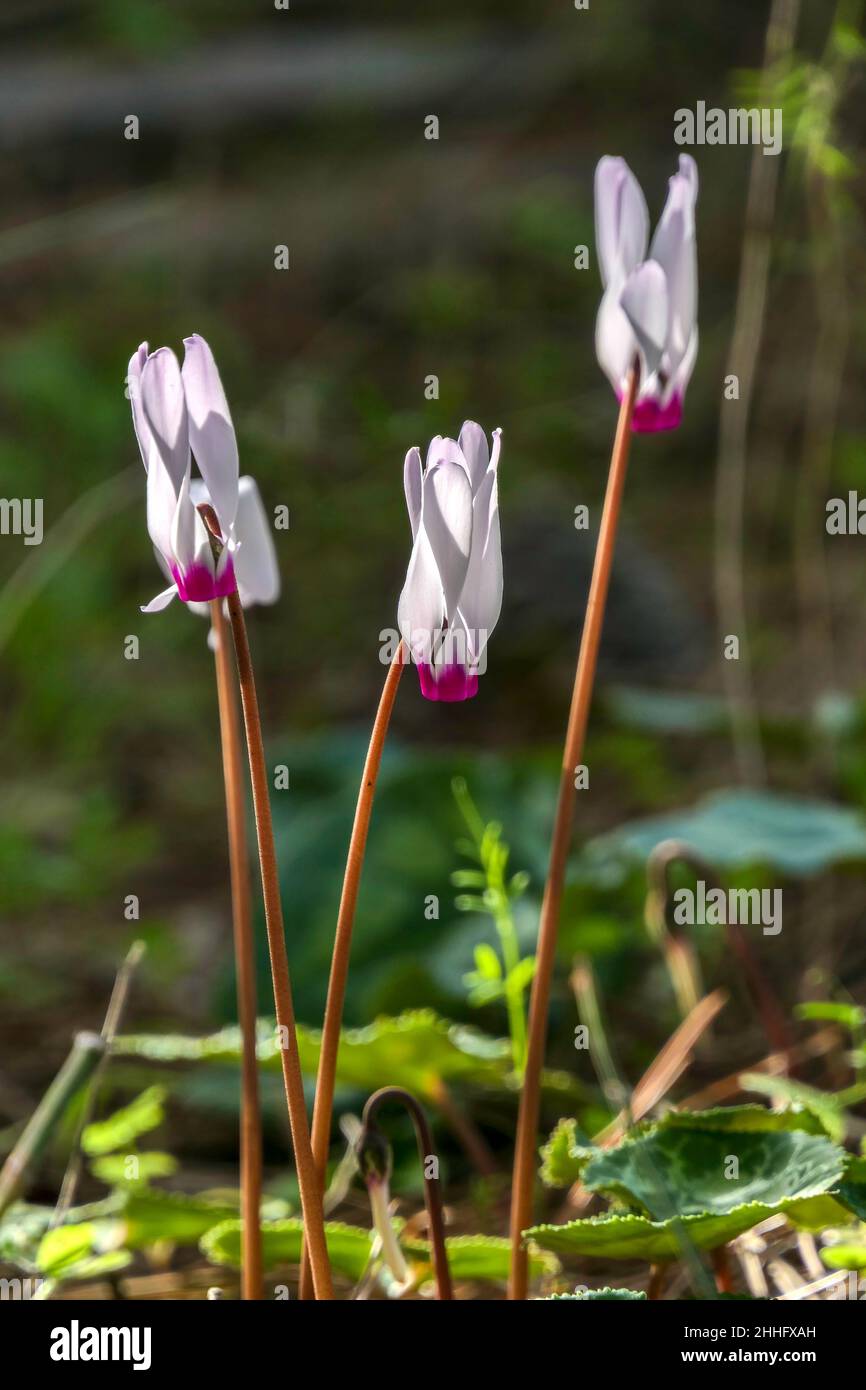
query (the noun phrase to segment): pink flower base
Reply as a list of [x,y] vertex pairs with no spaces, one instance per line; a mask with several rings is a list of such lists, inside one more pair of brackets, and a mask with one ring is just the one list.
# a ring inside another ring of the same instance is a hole
[[228,556],[222,571],[217,577],[208,566],[197,564],[182,572],[172,565],[172,576],[177,586],[179,598],[185,602],[207,602],[216,598],[227,597],[236,590],[237,584],[231,556]]
[[464,667],[457,665],[450,665],[440,668],[437,680],[430,665],[420,663],[417,667],[422,695],[428,700],[442,702],[458,702],[474,697],[478,689],[478,674],[470,674]]
[[676,428],[680,425],[683,413],[683,398],[675,393],[666,406],[662,407],[659,401],[648,397],[637,402],[634,411],[632,423],[632,431],[637,433],[665,431]]

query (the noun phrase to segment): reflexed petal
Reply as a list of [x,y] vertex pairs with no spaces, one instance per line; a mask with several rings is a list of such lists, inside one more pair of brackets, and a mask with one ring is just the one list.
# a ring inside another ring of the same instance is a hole
[[425,473],[430,471],[437,463],[447,462],[457,464],[465,470],[468,478],[469,470],[466,459],[457,441],[450,437],[444,437],[440,435],[435,437],[428,450]]
[[183,480],[180,493],[177,499],[172,522],[169,555],[175,564],[182,572],[190,569],[195,562],[201,543],[201,531],[204,531],[204,524],[195,509],[190,498],[190,479],[188,474]]
[[691,157],[681,157],[681,168],[687,159],[686,169],[670,179],[668,196],[663,213],[653,238],[651,257],[661,265],[667,279],[670,308],[670,323],[664,367],[669,376],[675,375],[685,356],[696,348],[697,296],[697,262],[694,209],[697,190],[697,174]]
[[476,422],[467,419],[462,426],[458,440],[458,446],[465,459],[474,496],[477,492],[488,466],[489,460],[489,450],[486,434]]
[[596,324],[596,354],[600,365],[618,393],[624,389],[628,373],[638,353],[637,339],[620,302],[621,287],[613,283],[605,292],[600,303]]
[[389,1189],[387,1181],[383,1179],[374,1179],[367,1183],[374,1229],[380,1239],[382,1259],[398,1283],[403,1284],[407,1282],[409,1277],[409,1269],[393,1227],[389,1211]]
[[233,553],[234,565],[241,602],[246,607],[254,603],[267,604],[275,602],[280,592],[280,578],[272,529],[257,486],[253,478],[244,475],[239,481],[239,497],[235,531],[236,548]]
[[469,646],[469,665],[475,667],[500,616],[503,591],[503,577],[499,519],[497,474],[494,466],[487,471],[475,499],[472,551],[464,585],[459,602],[459,615],[468,634]]
[[152,542],[168,563],[173,555],[173,526],[178,500],[170,475],[163,465],[159,454],[155,451],[152,463],[148,470],[146,486],[147,508],[147,528]]
[[189,415],[189,437],[198,467],[207,486],[224,536],[228,537],[235,520],[238,504],[238,477],[239,467],[237,443],[228,405],[213,355],[207,342],[198,334],[184,339],[185,353],[182,375]]
[[449,619],[455,610],[467,572],[472,536],[472,493],[466,468],[461,463],[447,461],[434,465],[424,476],[422,499],[422,514],[419,535],[423,532],[429,541],[444,594],[445,616]]
[[430,544],[422,525],[415,540],[404,586],[398,605],[398,626],[402,637],[409,648],[416,663],[431,662],[445,619],[445,608],[442,584]]
[[144,613],[152,613],[161,611],[168,606],[177,595],[177,585],[173,584],[156,596],[146,605],[141,606],[140,612]]
[[415,446],[406,453],[404,465],[404,488],[412,533],[413,539],[416,537],[421,514],[423,474],[419,448]]
[[605,156],[600,160],[595,172],[595,213],[596,249],[603,286],[623,280],[645,257],[649,233],[649,217],[645,198],[638,182],[624,160],[618,157]]
[[[188,475],[190,466],[187,412],[180,370],[176,357],[169,348],[161,348],[148,357],[143,366],[140,379],[141,399],[144,417],[155,442],[159,459],[169,475],[176,495],[180,492],[184,476]],[[149,462],[149,472],[153,466],[153,454]]]
[[145,469],[149,469],[151,453],[156,447],[149,427],[145,418],[141,400],[141,374],[148,355],[148,346],[146,342],[141,344],[129,361],[127,376],[127,387],[132,413],[134,430]]
[[651,260],[643,263],[628,279],[620,297],[622,308],[636,336],[642,357],[642,382],[657,372],[665,349],[668,335],[669,311],[667,282],[661,266]]

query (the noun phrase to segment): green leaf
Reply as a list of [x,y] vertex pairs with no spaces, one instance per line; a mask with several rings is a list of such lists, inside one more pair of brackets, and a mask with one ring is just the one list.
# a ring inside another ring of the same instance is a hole
[[661,1128],[594,1155],[583,1170],[582,1182],[589,1190],[600,1192],[639,1207],[651,1218],[660,1222],[676,1215],[722,1214],[757,1202],[773,1209],[795,1199],[816,1197],[831,1190],[843,1175],[845,1153],[827,1139],[799,1131],[759,1132]]
[[130,1249],[139,1249],[164,1241],[182,1245],[195,1245],[207,1231],[222,1222],[237,1216],[238,1202],[227,1201],[223,1196],[213,1196],[203,1193],[192,1196],[149,1189],[131,1189],[124,1197],[120,1212],[124,1225],[124,1245]]
[[516,964],[507,977],[507,984],[513,989],[524,990],[531,982],[536,972],[536,960],[533,955],[522,959]]
[[[660,1120],[636,1127],[633,1137],[663,1129],[693,1129],[748,1133],[802,1130],[807,1133],[824,1135],[826,1131],[819,1118],[809,1110],[793,1109],[774,1111],[757,1104],[747,1104],[739,1106],[720,1107],[698,1112],[670,1109]],[[594,1155],[602,1152],[583,1135],[576,1119],[562,1119],[541,1150],[542,1161],[541,1176],[546,1185],[554,1187],[570,1186],[580,1179],[586,1165]]]
[[744,1073],[740,1078],[740,1085],[744,1091],[752,1090],[779,1100],[800,1105],[812,1111],[820,1120],[829,1136],[838,1143],[843,1142],[847,1126],[843,1110],[832,1096],[806,1084],[786,1077],[772,1076],[761,1073]]
[[861,1221],[866,1222],[866,1159],[859,1157],[849,1157],[843,1181],[840,1183],[837,1195],[847,1208],[857,1216]]
[[178,1162],[171,1154],[155,1151],[130,1155],[111,1154],[95,1159],[90,1165],[93,1175],[109,1186],[118,1187],[144,1186],[155,1179],[172,1176],[177,1170]]
[[[129,1261],[129,1254],[120,1248],[122,1233],[118,1223],[102,1222],[86,1222],[56,1227],[47,1231],[40,1242],[36,1259],[38,1269],[48,1278],[88,1277],[83,1270],[103,1272],[108,1268],[118,1268]],[[105,1264],[106,1256],[111,1262],[110,1266]]]
[[720,1214],[691,1215],[659,1222],[634,1214],[591,1217],[561,1225],[542,1225],[530,1228],[523,1234],[542,1248],[561,1255],[638,1259],[654,1263],[678,1259],[682,1255],[684,1240],[701,1249],[713,1249],[733,1239],[778,1210],[761,1203],[751,1203]]
[[164,1118],[165,1089],[160,1086],[153,1086],[134,1099],[129,1105],[115,1112],[104,1120],[92,1123],[85,1127],[82,1137],[82,1148],[88,1155],[103,1155],[127,1148],[138,1136],[159,1126]]
[[[510,1242],[504,1238],[475,1235],[446,1238],[450,1270],[454,1279],[504,1282],[508,1279],[510,1260]],[[333,1268],[354,1281],[360,1279],[369,1261],[372,1237],[368,1230],[329,1221],[325,1226],[328,1250]],[[266,1268],[299,1263],[304,1223],[298,1218],[262,1223],[263,1262]],[[215,1264],[239,1267],[241,1255],[241,1222],[230,1220],[211,1230],[201,1241],[202,1252]],[[429,1242],[412,1239],[401,1241],[404,1252],[427,1270],[432,1268]],[[530,1272],[533,1277],[555,1272],[559,1264],[546,1253],[530,1252]]]
[[575,1119],[561,1119],[541,1150],[542,1161],[541,1176],[544,1183],[552,1187],[569,1187],[579,1179],[589,1159],[599,1150],[584,1138]]
[[832,1270],[847,1269],[852,1270],[866,1270],[866,1245],[850,1243],[834,1245],[822,1248],[820,1252],[821,1259],[828,1268]]
[[[325,1229],[329,1257],[333,1268],[353,1281],[360,1280],[369,1261],[372,1239],[370,1231],[336,1222],[326,1222]],[[265,1269],[300,1262],[303,1231],[303,1222],[297,1217],[262,1224],[262,1256]],[[239,1268],[241,1257],[241,1221],[231,1218],[210,1229],[200,1240],[201,1251],[213,1264]]]
[[585,865],[590,869],[612,857],[643,864],[657,844],[669,838],[686,841],[702,858],[719,869],[735,870],[763,866],[797,878],[823,872],[837,864],[866,860],[866,820],[859,812],[819,800],[744,789],[731,789],[715,793],[692,807],[624,825],[591,843],[584,852]]
[[647,1293],[626,1288],[607,1287],[586,1290],[569,1294],[555,1294],[538,1301],[639,1301],[647,1299]]
[[[507,1282],[510,1270],[511,1244],[509,1238],[480,1235],[446,1237],[447,1260],[454,1280],[493,1282]],[[547,1252],[529,1251],[530,1276],[534,1278],[555,1273],[558,1269],[558,1262]],[[409,1252],[425,1254],[427,1262],[431,1262],[430,1250],[428,1242],[410,1242],[406,1247]]]
[[487,943],[479,943],[474,949],[474,957],[477,971],[482,978],[489,981],[500,981],[502,977],[502,970],[499,958],[493,947]]
[[855,1005],[842,1002],[820,1001],[812,1001],[796,1006],[795,1013],[798,1018],[806,1020],[827,1021],[836,1022],[853,1032],[866,1025],[866,1010]]
[[670,1110],[650,1128],[677,1128],[724,1131],[753,1132],[770,1132],[798,1131],[824,1136],[827,1132],[819,1117],[811,1110],[796,1106],[781,1110],[772,1110],[755,1102],[729,1107],[717,1107],[701,1111]]
[[659,690],[626,686],[617,686],[608,691],[605,701],[614,720],[621,724],[655,734],[696,734],[716,731],[724,728],[727,716],[725,702],[721,697],[701,693]]
[[486,878],[482,870],[462,869],[452,872],[451,877],[452,885],[459,888],[475,888],[483,890],[486,885]]

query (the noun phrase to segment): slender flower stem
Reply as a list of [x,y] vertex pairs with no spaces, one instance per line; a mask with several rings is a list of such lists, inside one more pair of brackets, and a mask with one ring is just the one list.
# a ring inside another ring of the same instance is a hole
[[[412,1117],[424,1181],[424,1188],[438,1300],[453,1300],[453,1291],[447,1255],[443,1208],[436,1155],[433,1146],[432,1136],[424,1110],[412,1093],[399,1087],[384,1087],[369,1097],[364,1108],[362,1119],[365,1131],[375,1127],[375,1115],[382,1104],[392,1101],[402,1104]],[[427,1173],[430,1159],[434,1160],[435,1174]]]
[[541,1075],[560,906],[571,835],[575,790],[575,770],[582,757],[613,557],[618,519],[625,479],[638,377],[633,367],[621,403],[611,461],[576,672],[565,744],[547,881],[540,917],[536,969],[530,997],[527,1054],[517,1125],[510,1228],[511,1267],[508,1297],[513,1300],[526,1299],[528,1284],[528,1259],[521,1234],[531,1223],[536,1141],[540,1103]]
[[245,822],[243,752],[229,648],[229,633],[220,598],[210,604],[215,646],[215,661],[226,805],[238,1011],[242,1045],[241,1079],[240,1162],[242,1231],[241,1290],[243,1300],[260,1300],[264,1297],[260,1214],[262,1183],[262,1134],[256,1044],[257,1009],[255,955],[250,882],[250,871]]
[[307,1118],[284,933],[278,873],[257,694],[244,617],[239,595],[236,590],[227,600],[236,654],[242,706],[248,752],[276,1015],[281,1037],[281,1059],[306,1237],[309,1246],[315,1297],[323,1301],[334,1298],[325,1234],[321,1189],[314,1164]]
[[[359,791],[349,846],[338,913],[321,1042],[311,1133],[313,1155],[320,1187],[324,1190],[332,1117],[336,1071],[354,921],[368,832],[383,749],[406,656],[402,640],[389,666],[372,731]],[[310,1262],[305,1244],[301,1267],[299,1299],[311,1298]]]

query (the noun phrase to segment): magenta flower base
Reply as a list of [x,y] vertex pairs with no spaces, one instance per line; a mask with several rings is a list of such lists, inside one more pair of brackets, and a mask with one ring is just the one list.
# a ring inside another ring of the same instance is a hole
[[683,413],[683,401],[681,395],[674,395],[666,406],[662,407],[657,400],[646,398],[637,402],[633,413],[632,430],[637,433],[665,431],[676,428],[680,425]]
[[430,666],[425,664],[418,664],[418,672],[422,695],[428,700],[444,702],[458,702],[474,697],[478,689],[478,674],[470,674],[463,666],[451,665],[441,668],[436,679]]
[[227,597],[236,590],[237,584],[231,556],[228,556],[224,568],[218,577],[205,565],[194,565],[184,573],[172,565],[172,576],[177,586],[179,598],[185,602],[207,602],[216,598]]

